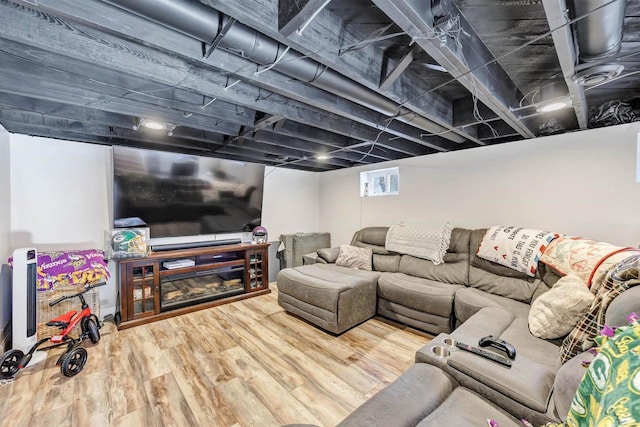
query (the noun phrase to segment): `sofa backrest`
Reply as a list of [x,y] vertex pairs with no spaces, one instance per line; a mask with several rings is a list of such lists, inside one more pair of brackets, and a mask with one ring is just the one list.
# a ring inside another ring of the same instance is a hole
[[468,285],[469,263],[469,249],[471,230],[459,228],[453,228],[449,247],[444,257],[444,263],[437,265],[428,260],[418,258],[408,255],[402,255],[399,267],[399,272],[444,283],[464,285]]
[[541,278],[540,271],[533,277],[499,264],[478,257],[477,253],[487,229],[477,229],[472,231],[470,238],[469,255],[470,262],[469,273],[469,286],[482,290],[489,293],[506,297],[527,303],[531,302],[533,298],[538,296],[550,288]]
[[385,247],[386,237],[389,227],[367,227],[360,230],[355,233],[351,242],[352,246],[371,248],[373,252],[373,270],[383,272],[397,272],[401,258],[399,254],[389,251]]

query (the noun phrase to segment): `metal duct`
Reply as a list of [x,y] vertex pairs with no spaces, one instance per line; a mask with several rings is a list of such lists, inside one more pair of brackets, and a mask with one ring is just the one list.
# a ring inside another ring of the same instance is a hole
[[[442,137],[458,142],[465,142],[465,138],[403,107],[399,108],[397,104],[369,89],[309,58],[303,58],[302,54],[289,49],[272,69],[299,80],[389,116],[398,115],[397,119],[431,133],[444,133]],[[223,26],[221,24],[227,17],[195,0],[105,0],[106,2],[164,25],[206,43],[211,43]],[[242,24],[236,22],[227,31],[220,41],[218,47],[229,51],[262,65],[273,64],[288,47]]]
[[[617,0],[580,20],[576,24],[580,60],[584,62],[598,61],[617,54],[620,50],[623,33],[624,20],[626,5],[626,0]],[[574,0],[573,5],[576,17],[582,16],[607,3],[612,0]]]

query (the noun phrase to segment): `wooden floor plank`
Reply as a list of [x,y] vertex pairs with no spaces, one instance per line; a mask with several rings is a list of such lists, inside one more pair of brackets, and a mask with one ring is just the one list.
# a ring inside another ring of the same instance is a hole
[[183,426],[193,426],[197,425],[197,420],[172,373],[167,373],[156,377],[145,383],[145,387],[155,419],[162,425]]
[[319,419],[324,426],[334,426],[345,418],[350,412],[342,406],[337,403],[332,397],[326,394],[312,382],[308,382],[293,390],[291,394],[307,408],[310,412]]
[[218,375],[212,371],[221,372],[220,366],[221,358],[213,359],[209,369],[202,369],[202,365],[184,362],[191,360],[193,356],[190,349],[183,344],[164,351],[165,358],[175,376],[177,382],[196,418],[199,425],[216,426],[228,426],[237,422],[236,418],[221,400],[218,385],[223,382],[232,378],[232,374]]
[[299,350],[294,350],[282,356],[293,365],[299,372],[303,374],[320,389],[326,394],[333,397],[341,406],[350,411],[356,409],[363,401],[362,395],[340,378],[333,374],[323,366],[314,361]]
[[290,395],[289,391],[279,383],[266,371],[262,365],[245,350],[239,347],[236,347],[225,352],[224,356],[233,367],[234,371],[247,383],[252,391],[277,419],[280,423],[285,424],[301,423],[310,424],[318,424],[319,422],[303,405]]
[[109,401],[108,397],[101,388],[95,385],[106,384],[106,371],[102,370],[96,370],[91,373],[85,372],[84,375],[78,375],[74,378],[75,384],[73,408],[72,407],[73,419],[72,426],[77,427],[91,426],[94,427],[105,427],[110,425],[109,414]]
[[280,424],[272,413],[263,404],[240,378],[235,378],[221,385],[221,394],[226,403],[237,416],[240,425],[245,426],[278,426]]
[[145,406],[145,407],[129,413],[115,420],[112,425],[116,427],[130,427],[135,426],[156,427],[160,425],[156,419],[152,410],[150,406]]
[[20,371],[13,382],[0,386],[0,426],[160,426],[168,425],[247,426],[278,426],[291,423],[306,423],[332,427],[363,402],[396,378],[412,364],[415,351],[429,341],[430,337],[384,319],[374,318],[339,336],[332,335],[284,311],[277,303],[277,290],[269,294],[120,331],[109,323],[101,330],[102,339],[95,345],[85,343],[89,357],[83,371],[73,378],[63,377],[55,363],[65,348],[50,350],[46,362]]

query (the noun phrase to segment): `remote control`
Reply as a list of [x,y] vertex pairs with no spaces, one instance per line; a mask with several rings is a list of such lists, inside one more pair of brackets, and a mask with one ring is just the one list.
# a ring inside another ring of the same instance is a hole
[[479,341],[479,346],[482,347],[490,346],[499,350],[505,352],[510,359],[514,360],[516,356],[516,352],[515,347],[511,344],[503,340],[494,337],[490,335],[482,338]]
[[462,350],[470,352],[508,367],[512,367],[512,362],[507,358],[485,350],[462,343],[456,343],[456,347]]

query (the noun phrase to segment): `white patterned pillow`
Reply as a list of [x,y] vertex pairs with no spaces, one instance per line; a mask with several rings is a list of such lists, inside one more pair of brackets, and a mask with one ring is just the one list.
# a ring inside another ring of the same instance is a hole
[[478,257],[494,262],[521,272],[533,277],[535,276],[537,270],[539,258],[551,241],[560,235],[554,233],[550,233],[545,231],[509,226],[492,226],[485,234],[477,253]]
[[574,274],[570,274],[561,278],[554,284],[553,288],[536,299],[531,306],[528,318],[530,331],[534,336],[545,339],[553,339],[563,337],[573,330],[578,322],[589,309],[595,298],[580,276]]
[[373,253],[371,248],[365,248],[347,245],[340,245],[340,252],[335,262],[336,265],[351,268],[372,271],[372,259]]

